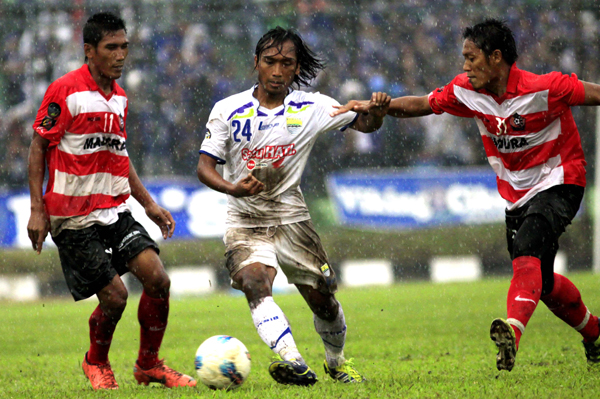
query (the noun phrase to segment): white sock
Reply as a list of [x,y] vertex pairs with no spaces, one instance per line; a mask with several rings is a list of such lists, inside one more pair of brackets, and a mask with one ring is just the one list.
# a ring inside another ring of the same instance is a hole
[[291,328],[287,319],[280,307],[276,304],[271,296],[263,298],[256,306],[250,306],[252,318],[258,333],[261,338],[275,353],[280,355],[284,361],[294,359],[303,363],[304,361],[297,348],[291,332]]
[[341,304],[338,303],[339,309],[336,319],[331,322],[320,319],[317,315],[313,315],[314,323],[316,331],[320,335],[324,345],[328,366],[334,368],[344,363],[345,361],[343,350],[345,344],[346,328],[345,318]]

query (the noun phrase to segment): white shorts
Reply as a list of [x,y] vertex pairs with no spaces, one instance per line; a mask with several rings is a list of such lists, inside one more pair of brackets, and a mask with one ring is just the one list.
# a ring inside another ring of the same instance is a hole
[[[311,220],[278,226],[251,228],[229,228],[224,237],[224,242],[226,246],[226,266],[232,278],[243,268],[254,263],[259,263],[276,268],[280,266],[290,284],[308,285],[324,293],[334,293],[338,290],[335,274],[328,261],[327,255],[315,230]],[[241,289],[238,285],[232,282],[232,288]]]

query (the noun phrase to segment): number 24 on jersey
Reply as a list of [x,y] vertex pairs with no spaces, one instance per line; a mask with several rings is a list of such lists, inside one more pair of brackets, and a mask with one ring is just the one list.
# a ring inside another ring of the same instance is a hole
[[243,128],[240,120],[232,120],[232,128],[234,129],[233,133],[233,138],[235,142],[240,142],[243,140],[237,136],[241,133],[241,136],[245,137],[248,142],[251,140],[252,134],[251,130],[250,119],[246,119]]

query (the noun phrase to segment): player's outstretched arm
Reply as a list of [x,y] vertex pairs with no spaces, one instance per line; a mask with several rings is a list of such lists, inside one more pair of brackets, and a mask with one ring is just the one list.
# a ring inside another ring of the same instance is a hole
[[350,100],[347,104],[338,106],[334,105],[333,108],[336,108],[330,114],[331,118],[341,114],[345,113],[349,111],[353,111],[357,113],[368,113],[370,107],[373,106],[372,102],[369,100]]
[[143,206],[148,217],[156,224],[160,227],[164,239],[172,237],[175,229],[175,222],[169,211],[159,206],[153,199],[150,194],[143,185],[130,159],[129,162],[129,182],[132,196]]
[[197,176],[202,183],[214,190],[237,197],[243,197],[252,196],[257,194],[264,190],[264,184],[258,180],[250,173],[245,177],[236,183],[232,183],[225,180],[216,170],[217,161],[213,158],[205,154],[201,154],[200,157],[197,168]]
[[[425,116],[433,113],[427,96],[407,96],[391,99],[387,112],[387,115],[402,118]],[[368,100],[359,101],[357,100],[352,100],[342,106],[335,106],[336,109],[329,115],[334,116],[350,111],[353,111],[359,113],[367,113],[371,108],[375,106],[372,101]]]
[[597,106],[600,105],[600,85],[593,83],[582,81],[584,86],[585,94],[585,99],[583,105]]
[[385,93],[377,92],[372,94],[372,96],[367,107],[368,109],[366,113],[361,113],[354,123],[351,127],[352,128],[365,133],[373,132],[380,128],[383,123],[383,119],[387,114],[391,99],[391,97]]
[[388,115],[400,118],[406,118],[424,116],[432,114],[433,112],[430,105],[428,95],[424,96],[408,96],[392,99],[388,111]]
[[28,179],[30,192],[31,210],[31,214],[27,226],[28,236],[32,244],[33,249],[40,255],[43,243],[50,229],[49,219],[44,207],[43,198],[43,183],[45,172],[45,155],[50,141],[42,137],[38,133],[34,132],[32,141],[30,145],[28,161]]

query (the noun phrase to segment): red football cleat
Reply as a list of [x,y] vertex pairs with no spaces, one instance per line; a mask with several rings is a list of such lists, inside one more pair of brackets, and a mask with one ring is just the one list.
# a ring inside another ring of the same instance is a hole
[[113,390],[119,388],[110,365],[110,363],[102,364],[99,365],[91,364],[87,361],[87,353],[85,354],[82,366],[84,373],[90,381],[94,390],[107,389]]
[[163,384],[166,388],[189,386],[192,387],[196,386],[196,381],[191,377],[178,372],[163,364],[165,363],[161,360],[158,364],[149,370],[145,370],[140,367],[136,361],[134,368],[134,376],[138,383],[146,385],[153,382],[159,383]]

